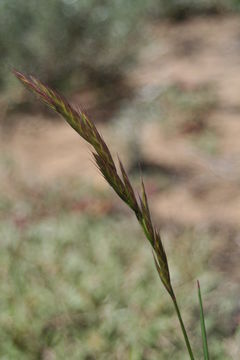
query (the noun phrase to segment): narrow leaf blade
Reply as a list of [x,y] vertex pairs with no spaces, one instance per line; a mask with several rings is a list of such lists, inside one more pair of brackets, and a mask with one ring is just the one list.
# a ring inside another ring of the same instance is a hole
[[209,353],[208,348],[207,335],[206,331],[204,315],[202,299],[200,285],[199,281],[197,282],[198,288],[198,294],[200,309],[201,330],[202,334],[202,340],[203,346],[204,360],[209,360]]

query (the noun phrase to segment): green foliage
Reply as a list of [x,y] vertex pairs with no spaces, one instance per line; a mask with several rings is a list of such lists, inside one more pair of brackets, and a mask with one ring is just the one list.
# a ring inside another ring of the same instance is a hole
[[136,42],[136,36],[141,28],[139,18],[143,14],[144,4],[141,0],[133,3],[126,0],[105,0],[100,2],[96,0],[51,0],[33,1],[15,0],[11,1],[4,0],[0,1],[0,50],[1,54],[0,63],[0,77],[2,87],[9,81],[7,67],[11,66],[26,69],[32,73],[37,72],[47,84],[62,86],[67,82],[69,87],[88,82],[105,83],[110,79],[114,81],[121,75],[125,66],[134,54]]

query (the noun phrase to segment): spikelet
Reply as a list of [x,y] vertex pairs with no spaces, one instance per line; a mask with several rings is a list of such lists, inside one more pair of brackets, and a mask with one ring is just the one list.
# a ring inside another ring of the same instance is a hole
[[134,211],[138,221],[143,229],[146,236],[152,247],[154,260],[160,279],[172,298],[174,297],[170,277],[167,258],[161,239],[159,232],[154,228],[149,209],[147,197],[143,180],[142,183],[142,193],[139,197],[139,203],[137,200],[133,188],[122,163],[119,158],[119,165],[121,173],[121,178],[119,175],[112,156],[108,147],[95,126],[82,111],[76,109],[62,96],[48,87],[32,76],[26,76],[20,72],[13,70],[15,75],[26,87],[37,95],[41,100],[58,113],[66,120],[73,129],[93,147],[93,156],[98,167],[103,176],[109,184],[123,201]]

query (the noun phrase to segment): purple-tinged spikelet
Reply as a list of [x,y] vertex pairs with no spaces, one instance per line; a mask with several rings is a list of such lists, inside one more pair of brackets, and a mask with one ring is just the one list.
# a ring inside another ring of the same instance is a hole
[[58,113],[63,116],[72,128],[94,148],[93,155],[98,168],[106,180],[119,196],[134,212],[143,229],[145,234],[153,249],[153,254],[156,267],[161,280],[170,295],[174,298],[174,295],[171,284],[167,258],[159,233],[153,226],[149,209],[147,197],[143,181],[142,182],[142,194],[139,198],[139,204],[136,198],[133,188],[122,163],[119,158],[119,163],[122,179],[119,175],[112,156],[108,147],[92,121],[81,111],[74,108],[65,98],[42,83],[37,79],[31,76],[26,76],[19,72],[14,70],[15,75],[26,87],[37,95],[41,100]]

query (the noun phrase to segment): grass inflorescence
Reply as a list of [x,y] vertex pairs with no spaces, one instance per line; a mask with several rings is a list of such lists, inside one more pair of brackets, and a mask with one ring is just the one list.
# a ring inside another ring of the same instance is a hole
[[42,83],[37,79],[31,76],[27,76],[14,70],[16,76],[26,87],[39,96],[41,100],[62,116],[77,133],[93,147],[93,157],[98,168],[105,179],[112,188],[134,213],[145,234],[147,239],[151,245],[155,264],[160,278],[165,288],[169,294],[172,300],[179,320],[186,344],[189,355],[192,360],[194,359],[193,353],[177,302],[174,291],[172,286],[167,256],[158,230],[153,224],[149,208],[147,196],[143,180],[141,182],[141,194],[136,195],[130,180],[124,167],[120,159],[118,159],[119,163],[119,170],[107,145],[94,124],[82,111],[73,107],[65,98]]
[[48,87],[32,76],[28,77],[20,73],[15,71],[15,74],[21,82],[38,95],[42,101],[43,101],[58,113],[61,114],[73,129],[94,148],[93,155],[97,166],[105,179],[118,195],[134,212],[144,231],[144,232],[152,247],[154,252],[154,257],[159,275],[164,285],[171,296],[175,296],[174,295],[171,283],[167,257],[161,239],[159,232],[153,225],[149,209],[147,197],[144,184],[142,180],[142,192],[139,196],[139,201],[138,201],[126,171],[120,159],[119,160],[119,165],[122,177],[119,176],[114,160],[108,147],[92,121],[80,110],[75,109],[66,99]]

